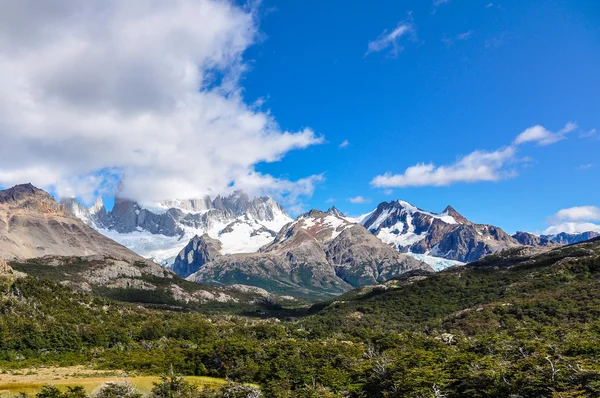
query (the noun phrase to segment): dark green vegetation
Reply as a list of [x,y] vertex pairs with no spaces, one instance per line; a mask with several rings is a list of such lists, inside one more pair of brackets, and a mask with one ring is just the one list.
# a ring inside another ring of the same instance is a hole
[[600,397],[600,240],[535,255],[526,254],[529,249],[519,249],[490,257],[468,266],[432,275],[411,274],[377,287],[363,288],[314,306],[310,315],[289,321],[168,311],[119,303],[77,292],[51,281],[29,278],[4,282],[0,295],[0,367],[23,367],[38,364],[73,364],[90,363],[99,368],[123,369],[156,374],[172,369],[183,374],[228,377],[234,381],[258,383],[267,397]]
[[[204,284],[200,284],[188,281],[172,273],[167,277],[143,273],[137,276],[128,275],[123,286],[106,285],[90,283],[90,273],[94,271],[101,272],[111,267],[102,260],[86,257],[44,257],[11,262],[10,266],[15,270],[40,279],[49,280],[72,285],[78,290],[90,292],[97,296],[123,302],[140,304],[150,308],[163,309],[178,311],[191,311],[209,314],[220,313],[254,315],[268,311],[275,311],[283,307],[272,299],[276,298],[283,303],[287,303],[277,297],[263,297],[257,294]],[[223,294],[229,297],[231,301],[205,300],[197,300],[195,294],[205,292],[216,295]],[[185,296],[187,300],[174,296],[173,292],[174,288],[181,292],[181,296]],[[147,266],[142,262],[133,262],[135,267],[142,269]],[[153,287],[153,289],[138,288],[142,283]],[[289,304],[301,305],[307,301],[297,301]]]

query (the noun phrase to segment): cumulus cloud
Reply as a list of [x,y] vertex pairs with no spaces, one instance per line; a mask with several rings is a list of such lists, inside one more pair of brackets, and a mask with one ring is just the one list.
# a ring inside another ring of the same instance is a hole
[[412,17],[409,17],[408,19],[399,23],[396,28],[391,31],[385,30],[374,40],[369,42],[367,51],[364,56],[365,57],[373,53],[379,52],[390,49],[390,56],[397,56],[399,52],[403,50],[403,46],[400,43],[401,38],[407,36],[414,35],[415,27],[412,21]]
[[529,142],[535,142],[539,145],[543,146],[552,144],[565,139],[567,134],[577,129],[577,124],[573,122],[568,122],[562,129],[555,133],[548,130],[540,125],[533,126],[527,129],[517,136],[513,143],[516,145],[520,145]]
[[563,223],[551,226],[544,231],[544,235],[555,235],[563,232],[571,234],[576,234],[586,232],[600,232],[600,225],[592,223],[581,223],[570,222],[566,223]]
[[560,210],[552,217],[556,221],[600,221],[600,207],[592,206],[579,206]]
[[370,201],[362,196],[355,196],[357,197],[349,198],[348,201],[354,204],[362,204],[367,203]]
[[496,181],[514,176],[514,171],[507,169],[510,164],[516,162],[515,155],[516,151],[515,147],[506,147],[493,152],[475,151],[470,154],[459,159],[455,163],[448,165],[436,166],[432,163],[422,163],[409,167],[401,174],[394,174],[388,173],[377,176],[370,182],[373,186],[383,188],[429,186],[445,186],[460,182]]
[[349,142],[347,139],[343,141],[339,144],[339,148],[344,148],[348,147],[350,143]]
[[122,195],[134,199],[154,200],[219,194],[240,188],[254,193],[273,192],[293,199],[310,193],[323,176],[311,176],[295,182],[257,173],[256,163],[278,161],[289,151],[321,143],[323,139],[308,128],[297,131],[284,131],[269,113],[245,103],[239,81],[246,68],[241,54],[257,40],[257,10],[218,0],[178,0],[163,2],[104,0],[39,2],[32,0],[7,0],[0,3],[0,176],[0,185],[7,186],[24,182],[55,189],[59,195],[93,195],[120,182]]
[[546,234],[555,234],[563,232],[570,233],[579,233],[591,231],[600,232],[600,225],[593,223],[599,221],[600,221],[600,207],[592,206],[579,206],[563,209],[561,210],[551,217],[550,222],[552,225],[543,232]]
[[516,155],[518,146],[526,142],[537,142],[541,145],[547,145],[563,139],[566,134],[575,130],[578,126],[572,122],[568,122],[563,129],[556,133],[552,133],[542,126],[534,126],[527,129],[514,140],[512,145],[504,147],[494,151],[477,150],[459,159],[452,164],[437,166],[433,163],[419,163],[409,167],[401,174],[393,174],[389,172],[375,177],[371,182],[372,186],[383,188],[431,186],[446,186],[461,182],[469,183],[485,181],[497,181],[517,176],[516,169],[509,167],[518,163],[526,165],[532,161],[531,157],[524,156],[519,159]]

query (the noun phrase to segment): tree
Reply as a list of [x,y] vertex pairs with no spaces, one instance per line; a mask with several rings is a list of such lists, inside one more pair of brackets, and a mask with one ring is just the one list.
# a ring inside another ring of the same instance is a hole
[[141,398],[142,394],[138,391],[130,384],[126,382],[120,383],[108,383],[104,385],[96,396],[96,398]]

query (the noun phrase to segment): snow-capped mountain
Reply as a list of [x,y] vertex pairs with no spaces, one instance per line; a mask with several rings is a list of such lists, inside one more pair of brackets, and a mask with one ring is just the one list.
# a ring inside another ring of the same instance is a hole
[[[512,247],[519,246],[519,242],[499,228],[491,225],[473,223],[469,221],[449,205],[442,213],[436,213],[425,211],[405,201],[381,202],[376,209],[361,218],[360,223],[384,242],[399,250],[426,262],[436,269],[440,269],[461,263],[474,261],[486,255]],[[453,260],[450,264],[447,260]]]
[[542,239],[546,239],[561,245],[566,245],[573,244],[586,241],[598,237],[600,237],[600,233],[592,231],[580,233],[575,234],[571,234],[564,232],[554,235],[543,235],[539,237]]
[[327,212],[313,210],[298,217],[281,228],[272,242],[263,247],[256,253],[220,254],[216,245],[207,236],[197,237],[180,253],[176,263],[179,268],[187,270],[199,269],[187,278],[196,282],[216,284],[229,284],[242,283],[257,286],[277,293],[292,292],[302,295],[329,295],[347,291],[354,287],[368,285],[387,280],[408,271],[417,270],[434,271],[428,265],[398,251],[378,239],[361,225],[347,221],[331,209]]
[[100,232],[145,257],[149,258],[171,267],[175,258],[192,237],[207,234],[212,238],[220,240],[222,253],[254,252],[271,241],[282,226],[292,221],[281,205],[269,197],[257,197],[251,200],[245,192],[237,191],[226,197],[217,196],[213,201],[208,197],[199,199],[179,200],[171,200],[148,204],[142,204],[118,197],[112,210],[108,213],[100,200],[87,209],[74,199],[66,199],[61,202],[75,215]]

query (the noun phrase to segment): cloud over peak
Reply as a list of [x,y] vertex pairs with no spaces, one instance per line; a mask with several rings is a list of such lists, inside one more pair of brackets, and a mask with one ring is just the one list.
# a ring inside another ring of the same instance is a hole
[[242,54],[255,42],[258,33],[255,10],[216,0],[178,0],[166,2],[99,0],[87,1],[63,0],[46,5],[31,1],[8,1],[0,3],[0,127],[0,186],[28,181],[44,187],[53,187],[61,194],[90,195],[122,178],[122,194],[131,198],[149,200],[219,194],[238,188],[258,192],[308,193],[320,177],[314,176],[295,182],[257,173],[254,166],[258,163],[278,161],[289,151],[321,143],[323,139],[308,128],[298,131],[284,131],[269,113],[260,111],[245,103],[239,80],[245,69]]
[[571,233],[579,233],[592,231],[596,232],[600,232],[600,225],[595,223],[596,222],[600,221],[600,207],[594,206],[578,206],[559,210],[556,214],[551,217],[550,222],[552,225],[543,232],[546,234],[557,234],[562,232]]

